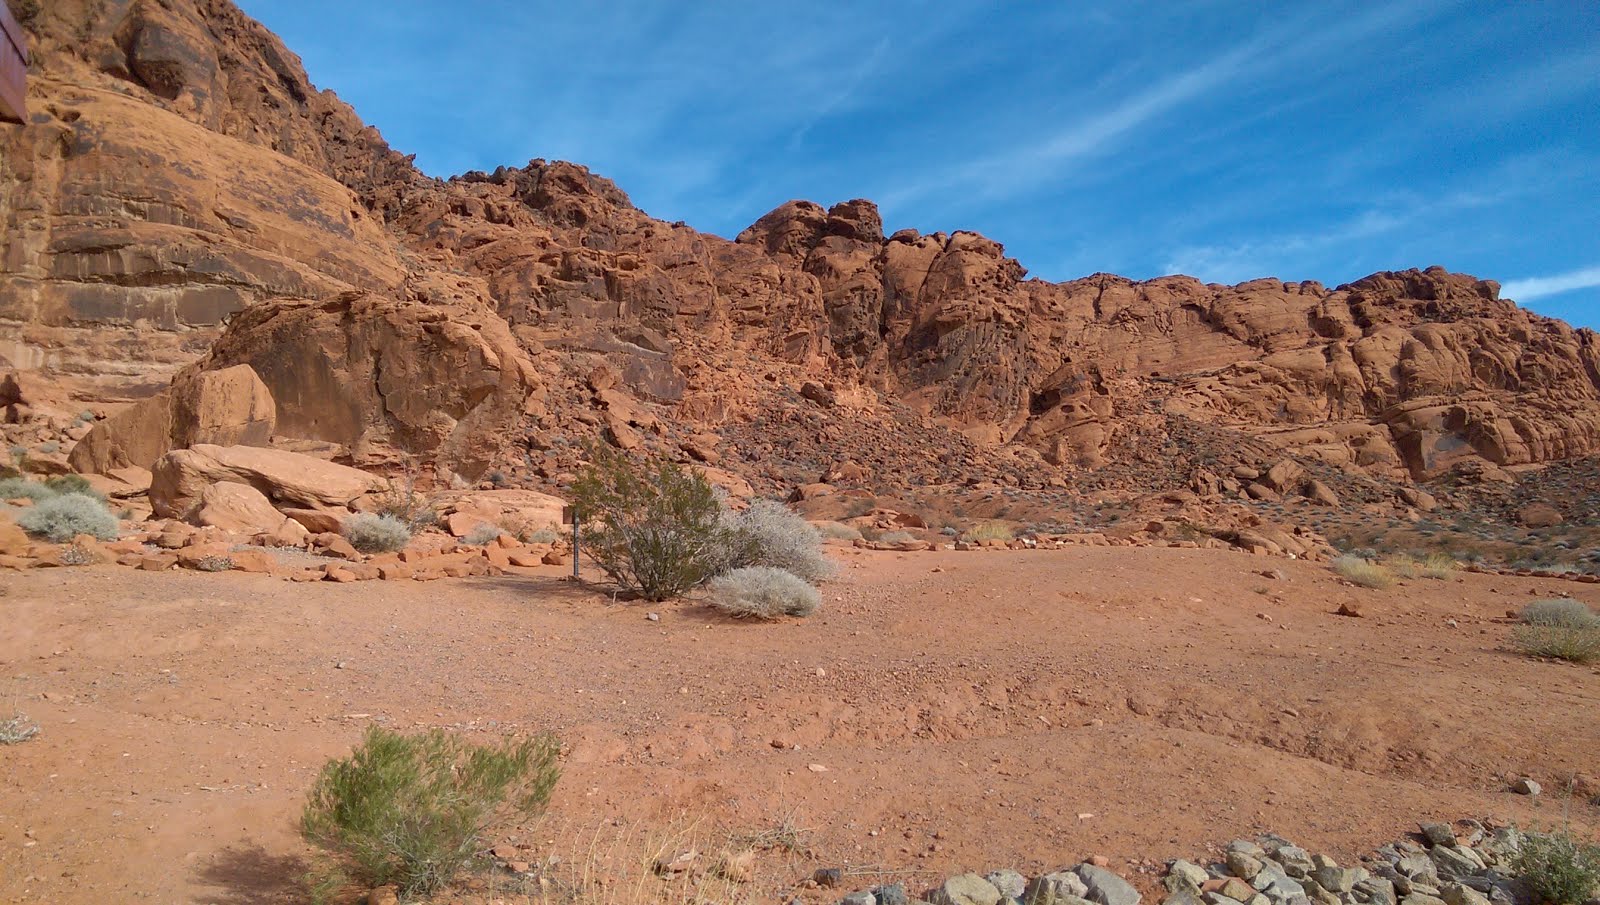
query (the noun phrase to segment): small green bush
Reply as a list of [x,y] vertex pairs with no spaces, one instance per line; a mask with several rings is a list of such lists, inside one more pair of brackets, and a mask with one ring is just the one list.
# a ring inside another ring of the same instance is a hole
[[1542,626],[1576,628],[1583,628],[1600,625],[1600,615],[1596,614],[1580,601],[1570,598],[1537,599],[1521,610],[1520,617],[1523,623],[1533,626]]
[[720,611],[738,618],[752,617],[771,620],[781,615],[808,616],[820,606],[820,592],[802,578],[781,569],[764,566],[753,566],[733,570],[712,580],[708,588],[710,605]]
[[572,487],[573,501],[583,521],[581,546],[620,588],[655,602],[675,597],[701,585],[719,571],[731,536],[722,522],[722,504],[706,478],[695,470],[658,458],[638,467],[620,453],[605,447],[592,448],[593,460]]
[[1517,626],[1513,632],[1513,642],[1530,656],[1558,659],[1584,664],[1600,660],[1600,623],[1583,626],[1534,624]]
[[549,735],[482,746],[441,730],[406,735],[373,725],[351,756],[326,763],[308,797],[300,825],[305,839],[328,855],[318,887],[325,892],[350,881],[369,887],[395,883],[403,896],[431,893],[450,881],[483,845],[482,835],[494,821],[511,815],[521,820],[542,811],[559,777],[557,742]]
[[80,534],[87,534],[101,540],[115,540],[119,533],[119,522],[103,502],[95,498],[76,494],[65,494],[44,499],[22,513],[16,523],[31,535],[38,536],[55,543],[67,543]]
[[46,487],[58,494],[78,494],[104,500],[105,496],[93,487],[86,478],[78,474],[65,474],[48,478],[44,483]]
[[369,513],[358,513],[346,519],[341,526],[341,533],[357,550],[367,553],[395,552],[404,548],[411,539],[412,531],[406,523],[393,515]]
[[0,478],[0,500],[27,499],[37,502],[54,497],[57,493],[45,484],[36,482],[20,477]]
[[1354,555],[1343,555],[1334,560],[1334,570],[1341,576],[1359,586],[1371,589],[1383,589],[1391,587],[1395,580],[1393,574],[1383,566]]
[[495,541],[502,533],[500,528],[487,522],[479,522],[461,541],[469,545],[482,546]]
[[765,566],[783,570],[808,582],[817,583],[831,576],[835,570],[833,563],[823,554],[819,530],[782,504],[768,500],[755,500],[748,508],[727,518],[727,526],[731,532],[730,555],[724,567],[728,571],[753,566]]
[[437,524],[439,517],[431,499],[417,491],[415,476],[408,474],[400,481],[388,480],[384,491],[377,496],[376,514],[391,516],[407,526],[410,531],[415,532]]
[[1600,846],[1579,843],[1568,831],[1550,833],[1526,832],[1511,864],[1513,873],[1521,878],[1535,894],[1538,900],[1555,905],[1577,905],[1600,892]]

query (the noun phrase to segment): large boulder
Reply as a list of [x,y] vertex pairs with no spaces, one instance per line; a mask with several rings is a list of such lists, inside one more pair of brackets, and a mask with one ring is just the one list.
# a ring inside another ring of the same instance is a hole
[[273,396],[254,370],[246,364],[209,371],[186,372],[178,377],[167,391],[141,401],[96,424],[72,450],[68,461],[77,472],[105,474],[130,466],[149,469],[166,451],[198,444],[264,446],[269,442],[277,422]]
[[161,517],[182,518],[193,508],[207,486],[222,481],[240,482],[255,488],[275,503],[300,508],[346,506],[362,495],[380,488],[382,479],[350,467],[283,450],[242,446],[223,447],[202,443],[191,448],[167,452],[154,465],[149,496],[154,512]]
[[199,367],[203,370],[246,364],[255,369],[277,402],[277,430],[282,436],[340,444],[358,460],[388,461],[395,452],[435,459],[468,476],[478,476],[497,458],[522,421],[522,408],[535,377],[505,321],[484,306],[407,303],[379,295],[348,293],[327,302],[277,300],[260,303],[237,315]]
[[189,515],[189,521],[196,525],[215,527],[235,533],[251,535],[262,533],[275,533],[281,531],[289,520],[287,516],[277,510],[262,492],[249,485],[232,481],[222,481],[203,488],[193,510]]

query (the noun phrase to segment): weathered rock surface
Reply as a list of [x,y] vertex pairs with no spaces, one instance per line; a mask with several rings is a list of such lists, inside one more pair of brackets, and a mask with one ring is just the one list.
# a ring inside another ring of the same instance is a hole
[[168,452],[155,463],[149,495],[156,516],[181,519],[195,506],[208,486],[220,482],[236,482],[256,489],[272,502],[298,508],[345,506],[364,494],[379,489],[381,480],[357,469],[282,450],[241,446],[225,447],[201,444],[190,448]]
[[190,371],[179,377],[169,390],[141,401],[94,425],[72,450],[68,461],[77,472],[107,474],[126,467],[150,468],[161,455],[171,449],[181,449],[195,444],[267,446],[277,421],[273,396],[259,377],[247,364],[213,370]]
[[[896,438],[872,476],[909,476],[912,463],[949,471],[905,426],[917,423],[944,457],[1004,447],[1022,474],[1117,466],[1150,411],[1235,432],[1295,457],[1397,479],[1433,478],[1466,463],[1519,466],[1600,452],[1600,345],[1595,334],[1520,310],[1491,282],[1434,268],[1377,274],[1341,287],[1265,279],[1225,287],[1178,276],[1140,282],[1102,273],[1058,284],[1031,279],[998,243],[971,232],[885,234],[872,202],[785,202],[730,241],[643,214],[616,185],[576,165],[541,161],[440,181],[425,177],[330,92],[316,90],[282,42],[224,0],[176,0],[163,4],[47,4],[30,23],[37,62],[29,124],[0,127],[0,319],[0,364],[51,375],[80,400],[136,400],[225,368],[249,363],[273,400],[274,419],[249,419],[286,439],[337,444],[352,461],[376,466],[411,456],[472,479],[512,466],[554,482],[571,461],[544,434],[680,455],[711,429],[727,434],[719,468],[754,473],[760,461],[738,427],[774,413],[797,425],[789,459],[837,450],[836,422]],[[172,408],[146,398],[114,427],[91,431],[73,464],[85,470],[154,463]],[[1259,481],[1259,499],[1307,490]],[[1309,493],[1328,506],[1336,496],[1326,483]]]

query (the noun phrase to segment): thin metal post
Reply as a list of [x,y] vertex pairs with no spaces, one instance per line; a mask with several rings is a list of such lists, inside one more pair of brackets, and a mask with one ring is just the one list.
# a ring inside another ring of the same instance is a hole
[[574,506],[572,518],[572,576],[574,580],[580,580],[580,540],[581,520],[577,508]]

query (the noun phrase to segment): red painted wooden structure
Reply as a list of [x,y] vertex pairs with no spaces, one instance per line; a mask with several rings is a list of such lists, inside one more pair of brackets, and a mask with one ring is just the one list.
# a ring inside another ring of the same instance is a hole
[[26,121],[26,77],[28,60],[27,45],[23,30],[11,13],[5,1],[0,0],[0,118],[21,121]]

